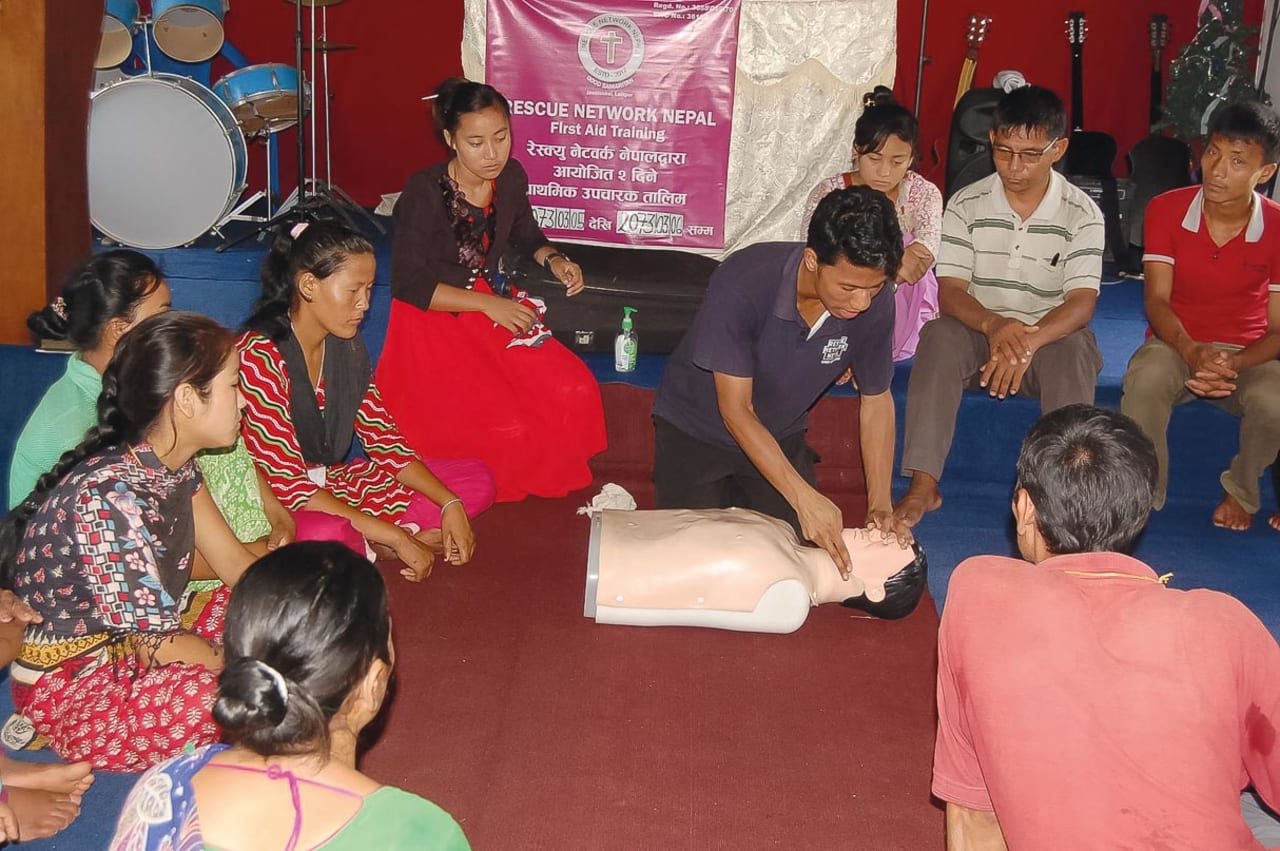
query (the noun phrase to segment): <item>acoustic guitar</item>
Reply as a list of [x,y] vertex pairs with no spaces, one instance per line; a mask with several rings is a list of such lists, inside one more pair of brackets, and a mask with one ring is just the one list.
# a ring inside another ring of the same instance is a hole
[[1154,127],[1163,117],[1162,101],[1163,87],[1162,80],[1163,52],[1168,43],[1169,27],[1167,15],[1153,14],[1149,24],[1149,37],[1152,62],[1150,104],[1151,134],[1138,142],[1127,155],[1134,191],[1129,231],[1129,243],[1139,247],[1145,244],[1143,229],[1145,220],[1145,210],[1151,199],[1162,193],[1191,184],[1192,150],[1183,141],[1155,132]]
[[958,82],[955,104],[959,104],[960,99],[972,88],[980,46],[985,39],[988,28],[992,21],[991,17],[971,15],[968,21],[968,27],[966,35],[966,43],[967,47]]
[[1083,11],[1069,12],[1065,23],[1067,39],[1071,49],[1072,67],[1071,129],[1064,166],[1068,179],[1088,192],[1100,206],[1104,217],[1106,247],[1111,257],[1123,271],[1131,266],[1128,241],[1123,231],[1120,209],[1120,189],[1111,169],[1118,151],[1115,139],[1108,134],[1084,129],[1083,64],[1083,47],[1088,35],[1088,25]]

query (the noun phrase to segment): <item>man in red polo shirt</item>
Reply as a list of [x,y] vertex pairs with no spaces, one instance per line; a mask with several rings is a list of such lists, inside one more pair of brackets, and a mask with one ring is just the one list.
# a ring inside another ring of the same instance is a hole
[[1253,191],[1274,175],[1280,155],[1280,120],[1270,108],[1256,103],[1233,103],[1221,107],[1213,118],[1201,160],[1204,185],[1172,191],[1150,201],[1144,228],[1145,307],[1150,326],[1150,338],[1133,356],[1124,377],[1121,411],[1136,420],[1155,445],[1160,469],[1154,508],[1164,507],[1169,465],[1166,431],[1173,406],[1202,398],[1240,418],[1239,451],[1220,479],[1224,494],[1213,516],[1214,525],[1235,530],[1247,530],[1260,506],[1259,479],[1280,448],[1280,295],[1280,206]]
[[1036,851],[1125,848],[1232,851],[1264,848],[1242,816],[1241,790],[1250,784],[1270,808],[1280,801],[1280,647],[1260,621],[1236,599],[1216,591],[1174,591],[1147,565],[1127,555],[1150,515],[1157,469],[1154,447],[1133,421],[1113,411],[1074,404],[1046,415],[1029,431],[1020,453],[1013,509],[1018,547],[1025,560],[986,555],[965,560],[951,576],[939,633],[938,709],[932,792],[947,803],[947,847],[952,851],[1003,848]]

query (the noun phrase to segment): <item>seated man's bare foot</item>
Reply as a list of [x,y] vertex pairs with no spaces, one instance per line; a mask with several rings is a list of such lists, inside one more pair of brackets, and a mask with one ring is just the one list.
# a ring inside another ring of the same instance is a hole
[[17,817],[21,842],[51,837],[67,827],[80,814],[80,803],[68,795],[44,790],[15,787],[5,783],[5,790],[8,794],[8,803]]
[[1280,511],[1278,511],[1270,517],[1267,524],[1275,531],[1280,532]]
[[1231,494],[1224,494],[1223,498],[1215,510],[1213,516],[1213,522],[1215,526],[1235,531],[1244,531],[1250,527],[1254,516],[1246,511]]
[[925,514],[942,506],[942,497],[936,480],[928,474],[915,472],[906,493],[894,508],[894,517],[908,527],[915,527]]
[[61,794],[70,796],[77,801],[94,781],[89,762],[65,763],[41,763],[16,759],[0,754],[0,773],[6,788],[12,786]]

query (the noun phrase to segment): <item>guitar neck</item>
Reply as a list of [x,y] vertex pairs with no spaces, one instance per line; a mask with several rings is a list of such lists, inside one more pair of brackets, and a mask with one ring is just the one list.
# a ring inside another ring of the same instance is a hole
[[1072,114],[1071,121],[1073,130],[1081,130],[1084,126],[1083,118],[1084,114],[1083,101],[1083,69],[1082,46],[1077,44],[1072,46]]
[[972,58],[967,56],[964,60],[958,81],[955,103],[958,104],[961,99],[967,91],[971,88],[976,68],[976,57]]
[[1163,115],[1162,104],[1162,94],[1163,88],[1161,71],[1157,63],[1152,69],[1150,83],[1150,124],[1154,125],[1160,121]]

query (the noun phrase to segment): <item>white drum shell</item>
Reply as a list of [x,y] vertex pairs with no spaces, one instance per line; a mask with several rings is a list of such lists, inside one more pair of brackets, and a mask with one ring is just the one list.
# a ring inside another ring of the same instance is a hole
[[190,243],[219,224],[245,189],[248,159],[245,138],[230,108],[207,88],[189,78],[165,73],[127,78],[92,93],[88,141],[89,208],[91,221],[101,233],[120,244],[141,248],[167,248]]

